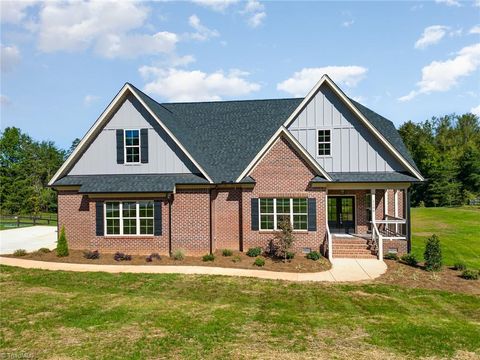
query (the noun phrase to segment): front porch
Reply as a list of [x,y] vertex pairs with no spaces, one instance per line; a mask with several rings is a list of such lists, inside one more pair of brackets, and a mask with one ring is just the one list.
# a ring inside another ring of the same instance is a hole
[[392,185],[388,188],[327,190],[326,229],[326,253],[329,259],[338,258],[377,258],[383,261],[383,256],[388,253],[394,253],[400,255],[409,252],[409,209],[408,188]]

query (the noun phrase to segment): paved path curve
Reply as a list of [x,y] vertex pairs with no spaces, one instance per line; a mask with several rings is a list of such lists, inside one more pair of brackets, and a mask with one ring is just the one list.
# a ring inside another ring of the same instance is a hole
[[57,226],[41,226],[34,226],[4,230],[0,231],[0,254],[10,254],[19,249],[24,249],[29,252],[37,250],[40,248],[45,247],[53,250],[56,246],[57,236]]
[[332,269],[326,271],[314,273],[299,273],[279,272],[260,270],[198,266],[172,266],[160,265],[156,266],[136,265],[107,265],[81,264],[50,262],[39,261],[14,258],[0,257],[0,264],[28,268],[84,272],[132,273],[185,274],[217,275],[251,277],[276,280],[301,281],[336,282],[348,282],[370,280],[378,277],[386,271],[387,267],[384,262],[373,259],[334,259],[332,263]]

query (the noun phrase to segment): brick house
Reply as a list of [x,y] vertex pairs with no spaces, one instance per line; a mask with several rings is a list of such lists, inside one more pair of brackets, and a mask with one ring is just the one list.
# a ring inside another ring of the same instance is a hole
[[327,257],[382,257],[387,252],[402,254],[410,250],[410,211],[408,189],[413,182],[424,181],[392,122],[346,96],[328,76],[324,76],[305,98],[187,103],[159,103],[127,82],[48,184],[58,191],[58,226],[65,226],[70,249],[97,249],[104,252],[122,251],[134,254],[171,253],[180,248],[190,255],[200,255],[226,248],[243,251],[255,246],[264,246],[272,238],[280,220],[287,219],[293,224],[297,253],[319,250]]

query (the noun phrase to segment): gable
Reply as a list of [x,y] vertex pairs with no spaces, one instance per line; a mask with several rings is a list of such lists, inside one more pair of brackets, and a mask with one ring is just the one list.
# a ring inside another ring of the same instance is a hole
[[[290,132],[327,172],[375,172],[408,171],[363,123],[358,117],[332,90],[325,82],[288,127]],[[317,149],[318,144],[317,135],[318,130],[330,130],[331,138],[331,154],[327,156],[319,156]]]
[[[90,139],[90,143],[70,169],[68,175],[122,174],[168,174],[201,173],[179,147],[145,108],[133,95],[129,94],[119,103],[116,111],[105,121],[104,125],[94,138]],[[116,158],[116,129],[148,129],[148,163],[130,164],[118,164]]]

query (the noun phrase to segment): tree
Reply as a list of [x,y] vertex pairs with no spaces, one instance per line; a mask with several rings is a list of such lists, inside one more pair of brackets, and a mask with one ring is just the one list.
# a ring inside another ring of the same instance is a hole
[[62,227],[59,238],[58,237],[56,252],[58,257],[64,257],[69,255],[69,252],[67,240],[65,232],[65,228],[63,225]]
[[284,259],[284,262],[286,262],[288,255],[289,250],[293,247],[294,239],[292,228],[289,219],[285,219],[280,221],[278,225],[280,231],[275,233],[273,244],[273,250],[276,256]]
[[442,264],[442,255],[440,241],[438,237],[434,234],[429,238],[428,238],[426,242],[424,255],[425,263],[425,269],[428,271],[437,271],[441,270]]

